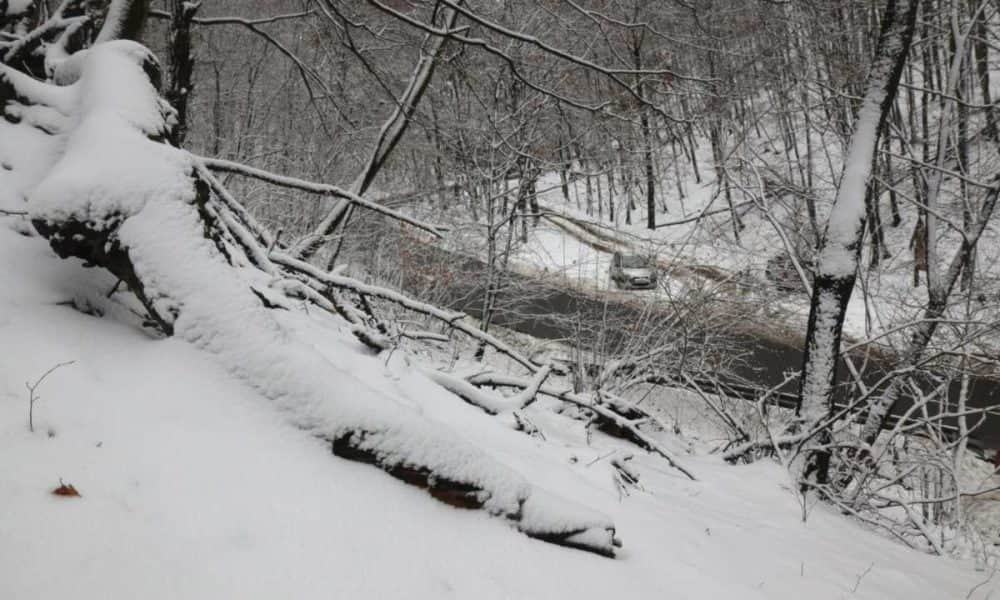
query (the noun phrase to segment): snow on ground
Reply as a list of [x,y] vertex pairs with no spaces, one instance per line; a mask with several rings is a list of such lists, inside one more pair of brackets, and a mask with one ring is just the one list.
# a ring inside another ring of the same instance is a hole
[[[513,267],[523,273],[549,279],[556,278],[565,284],[588,291],[636,296],[644,298],[662,296],[662,290],[659,286],[651,290],[620,290],[610,278],[610,268],[613,256],[611,252],[596,248],[582,237],[575,235],[548,218],[543,218],[530,231],[527,241],[516,246],[511,258]],[[662,247],[658,244],[644,244],[635,239],[635,244],[623,248],[623,252],[656,256]]]
[[516,252],[512,258],[516,266],[536,274],[556,276],[575,284],[597,290],[607,290],[614,286],[609,279],[609,270],[612,255],[595,249],[557,227],[547,220],[542,220],[536,228],[532,230],[527,243],[517,247]]
[[[782,469],[770,462],[735,468],[706,455],[684,457],[702,481],[689,482],[658,459],[634,451],[643,489],[621,498],[614,484],[605,449],[586,447],[582,431],[558,425],[562,418],[539,424],[553,434],[547,443],[519,434],[415,377],[407,356],[371,357],[343,351],[349,340],[331,329],[314,328],[312,343],[366,379],[371,388],[407,394],[434,418],[463,425],[463,434],[549,490],[611,515],[626,546],[614,560],[533,540],[481,512],[451,508],[373,468],[332,457],[326,444],[289,425],[274,404],[232,377],[204,353],[176,339],[152,339],[125,316],[89,317],[64,304],[74,298],[98,298],[113,283],[105,275],[53,257],[43,240],[14,234],[9,216],[0,221],[0,363],[0,599],[93,598],[605,598],[962,598],[990,573],[974,571],[973,565],[912,552],[818,506],[804,525]],[[35,411],[35,433],[27,432],[27,382],[67,359],[75,362],[52,373],[41,385]],[[60,498],[49,493],[61,480],[78,488],[82,498]],[[980,587],[973,598],[986,598],[1000,582]]]

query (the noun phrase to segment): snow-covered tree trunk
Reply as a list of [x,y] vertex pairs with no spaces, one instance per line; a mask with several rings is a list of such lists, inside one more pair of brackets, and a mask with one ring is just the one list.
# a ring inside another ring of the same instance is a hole
[[[819,250],[809,318],[800,393],[799,418],[810,428],[830,415],[845,312],[854,287],[866,220],[866,191],[881,128],[891,108],[913,36],[918,4],[917,0],[888,0],[883,11],[881,29],[875,54],[868,73],[865,93],[851,138],[840,183]],[[801,466],[803,483],[826,483],[829,469],[828,430],[824,430],[807,444]]]
[[112,0],[107,10],[104,24],[94,43],[101,43],[116,40],[138,40],[145,26],[149,10],[149,0]]

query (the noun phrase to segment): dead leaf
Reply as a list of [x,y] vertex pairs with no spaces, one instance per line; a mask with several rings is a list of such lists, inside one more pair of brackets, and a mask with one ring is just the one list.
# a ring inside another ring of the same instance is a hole
[[64,483],[61,478],[59,481],[60,485],[51,492],[54,495],[65,497],[82,497],[73,485]]

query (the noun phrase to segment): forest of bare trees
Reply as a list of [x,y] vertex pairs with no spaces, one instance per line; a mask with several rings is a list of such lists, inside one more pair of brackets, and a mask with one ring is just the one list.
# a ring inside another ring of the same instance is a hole
[[[226,367],[281,404],[288,389],[318,394],[335,383],[328,377],[296,378],[316,362],[306,348],[259,345],[248,331],[276,331],[267,314],[306,305],[338,315],[374,355],[418,344],[443,344],[480,362],[492,354],[509,362],[511,374],[432,372],[434,382],[490,415],[511,415],[516,430],[538,433],[522,410],[544,395],[564,403],[588,422],[662,457],[691,480],[698,475],[642,428],[657,418],[634,399],[659,386],[685,388],[698,395],[727,434],[718,452],[735,464],[774,456],[790,469],[803,509],[819,499],[916,547],[943,554],[959,543],[970,488],[964,467],[969,446],[988,450],[1000,443],[1000,330],[1000,232],[994,212],[1000,190],[1000,132],[996,111],[1000,3],[989,0],[662,0],[0,0],[0,107],[6,120],[59,140],[59,152],[38,154],[41,173],[17,213],[62,257],[75,257],[114,275],[146,328],[225,357]],[[460,454],[471,444],[426,422],[406,422],[390,408],[343,401],[335,420],[306,407],[296,424],[329,442],[337,455],[375,465],[455,506],[482,508],[540,539],[613,556],[617,543],[614,525],[558,499],[538,511],[562,511],[571,525],[557,530],[524,518],[525,503],[544,503],[527,482],[510,493],[484,454],[467,463],[420,450],[424,439],[441,438]],[[596,294],[565,278],[517,269],[517,257],[543,227],[560,227],[605,254],[632,244],[658,256],[665,297]],[[556,361],[507,337],[509,329],[556,339],[569,350]],[[691,249],[695,243],[744,258],[709,264]],[[787,357],[762,364],[757,346],[782,348]],[[858,329],[845,331],[852,301],[861,305]]]

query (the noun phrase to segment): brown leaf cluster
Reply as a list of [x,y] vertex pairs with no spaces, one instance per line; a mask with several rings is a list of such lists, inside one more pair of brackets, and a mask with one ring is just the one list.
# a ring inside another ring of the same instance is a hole
[[51,492],[53,495],[65,497],[82,497],[73,485],[64,483],[60,478],[60,485]]

